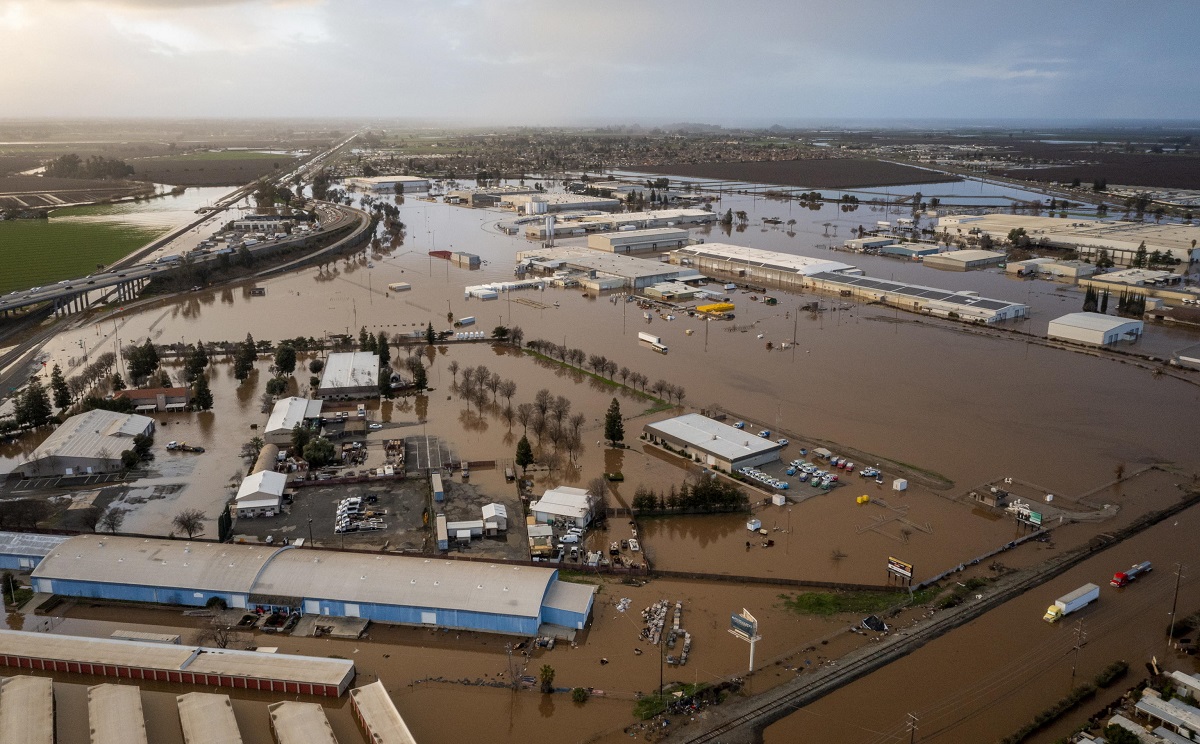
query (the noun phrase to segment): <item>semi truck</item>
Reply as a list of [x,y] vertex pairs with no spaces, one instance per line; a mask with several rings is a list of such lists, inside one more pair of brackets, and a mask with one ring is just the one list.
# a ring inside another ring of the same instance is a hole
[[1099,586],[1089,583],[1057,599],[1047,610],[1043,618],[1047,622],[1053,623],[1065,616],[1073,613],[1099,599]]
[[1110,582],[1111,586],[1121,588],[1134,581],[1143,574],[1150,572],[1153,569],[1151,561],[1143,561],[1123,571],[1116,572]]
[[639,332],[638,335],[639,340],[652,344],[661,344],[662,342],[661,337],[650,333],[643,332]]

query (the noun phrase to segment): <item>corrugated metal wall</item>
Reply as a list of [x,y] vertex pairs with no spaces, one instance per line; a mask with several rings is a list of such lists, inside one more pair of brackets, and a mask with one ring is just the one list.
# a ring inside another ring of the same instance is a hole
[[538,618],[512,615],[483,613],[457,610],[371,604],[367,603],[353,604],[332,600],[307,598],[306,605],[313,601],[317,602],[322,615],[345,617],[359,617],[379,622],[418,625],[431,625],[466,630],[527,635],[535,635],[539,625]]
[[[66,596],[203,607],[212,597],[219,597],[230,607],[236,606],[236,598],[240,598],[241,606],[245,606],[246,595],[226,592],[212,592],[196,591],[174,588],[144,586],[39,578],[37,582],[39,591],[51,591],[55,594]],[[46,586],[51,580],[53,585]]]

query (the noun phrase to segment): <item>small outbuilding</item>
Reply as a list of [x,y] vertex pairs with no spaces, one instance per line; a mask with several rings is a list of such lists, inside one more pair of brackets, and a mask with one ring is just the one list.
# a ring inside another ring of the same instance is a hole
[[1124,318],[1091,312],[1079,312],[1065,315],[1050,322],[1048,336],[1053,339],[1098,346],[1107,346],[1122,341],[1134,341],[1143,333],[1144,325],[1142,320]]
[[482,506],[482,517],[484,524],[485,534],[492,535],[507,531],[507,520],[508,518],[506,505],[498,503],[490,503]]
[[287,481],[287,475],[273,471],[265,470],[254,473],[243,480],[235,500],[236,517],[241,518],[250,518],[262,516],[274,516],[280,513],[283,494]]
[[530,509],[538,523],[548,523],[563,519],[579,527],[586,527],[593,519],[590,493],[584,489],[561,486],[546,491],[539,500],[530,504]]
[[310,400],[299,397],[285,397],[276,402],[267,423],[263,438],[268,443],[280,446],[290,446],[293,429],[297,426],[310,427],[319,426],[323,404],[322,400]]

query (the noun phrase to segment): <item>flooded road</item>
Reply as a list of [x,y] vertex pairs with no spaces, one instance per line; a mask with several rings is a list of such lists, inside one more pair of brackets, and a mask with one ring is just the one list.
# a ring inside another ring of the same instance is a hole
[[[918,739],[923,742],[994,741],[1010,734],[1069,691],[1078,622],[1083,640],[1074,684],[1088,681],[1112,661],[1123,659],[1130,664],[1130,675],[1031,741],[1052,742],[1069,733],[1090,715],[1145,676],[1144,663],[1155,655],[1166,667],[1195,673],[1200,668],[1195,659],[1167,651],[1165,640],[1174,589],[1176,562],[1195,563],[1195,543],[1191,537],[1200,526],[1200,509],[1192,508],[1093,558],[977,620],[935,640],[910,655],[802,709],[765,731],[765,742],[827,741],[876,743],[909,741],[906,714],[913,713],[919,718]],[[1052,626],[1040,618],[1054,599],[1088,582],[1102,585],[1099,602]],[[1153,560],[1155,572],[1120,591],[1107,585],[1112,573],[1142,560]],[[1179,593],[1179,616],[1200,609],[1200,577],[1186,571]]]

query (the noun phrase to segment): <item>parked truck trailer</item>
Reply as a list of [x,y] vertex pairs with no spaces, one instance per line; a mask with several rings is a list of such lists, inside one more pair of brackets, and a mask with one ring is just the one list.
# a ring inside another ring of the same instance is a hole
[[1123,587],[1132,582],[1142,575],[1151,571],[1153,567],[1151,561],[1143,561],[1123,571],[1116,572],[1110,581],[1110,585],[1114,587]]
[[1043,618],[1047,622],[1053,623],[1099,599],[1099,586],[1089,583],[1057,599],[1047,610]]

